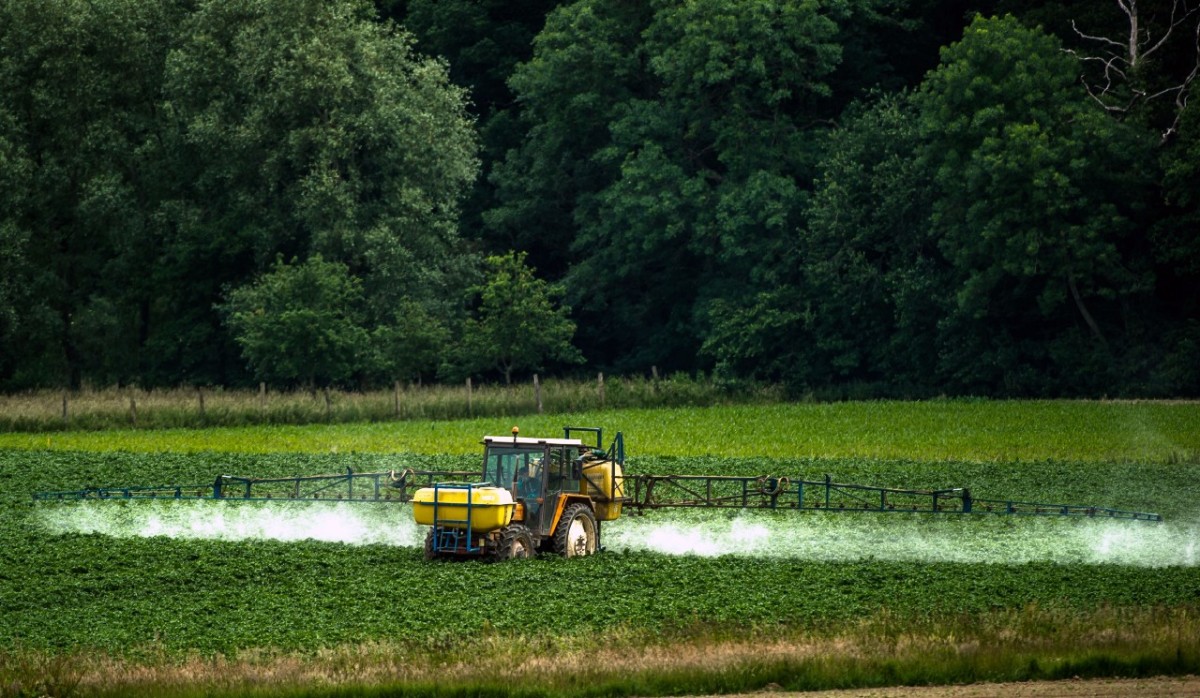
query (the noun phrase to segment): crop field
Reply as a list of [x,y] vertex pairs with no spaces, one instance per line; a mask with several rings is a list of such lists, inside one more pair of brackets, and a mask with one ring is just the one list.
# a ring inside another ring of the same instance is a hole
[[817,512],[655,511],[605,525],[605,553],[586,559],[543,558],[506,564],[424,562],[408,508],[392,503],[105,502],[35,505],[31,492],[126,484],[205,483],[218,474],[265,476],[401,469],[474,469],[480,435],[506,432],[512,424],[496,420],[191,431],[0,434],[0,693],[118,695],[134,690],[155,695],[387,695],[656,695],[759,690],[772,684],[793,689],[1200,672],[1200,458],[1200,405],[1148,403],[962,403],[946,402],[619,411],[520,420],[522,434],[554,434],[568,421],[625,430],[631,473],[787,475],[902,487],[971,487],[976,496],[1099,505],[1162,513],[1164,522]]

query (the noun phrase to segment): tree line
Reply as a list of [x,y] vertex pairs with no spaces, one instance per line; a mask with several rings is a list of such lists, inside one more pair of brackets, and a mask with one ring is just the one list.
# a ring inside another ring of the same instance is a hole
[[980,395],[1200,395],[1200,120],[1189,100],[1200,65],[1200,8],[1193,2],[958,0],[663,0],[506,3],[502,0],[13,0],[0,7],[0,388],[108,385],[372,384],[478,376],[505,379],[533,371],[704,372],[725,381],[770,381],[801,391],[867,396]]

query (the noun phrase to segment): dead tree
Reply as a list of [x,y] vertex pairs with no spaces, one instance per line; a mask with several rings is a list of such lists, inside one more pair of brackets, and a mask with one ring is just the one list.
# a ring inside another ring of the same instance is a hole
[[[1070,50],[1084,65],[1096,68],[1096,73],[1081,76],[1083,84],[1093,99],[1112,115],[1122,118],[1145,104],[1166,98],[1173,98],[1174,105],[1171,123],[1162,130],[1162,139],[1165,143],[1177,130],[1189,97],[1192,84],[1200,73],[1200,0],[1170,0],[1170,13],[1164,24],[1155,16],[1146,17],[1139,11],[1138,0],[1115,0],[1128,21],[1128,34],[1120,40],[1109,37],[1089,34],[1080,29],[1072,19],[1072,27],[1077,35],[1095,49],[1089,52]],[[1152,58],[1164,48],[1172,38],[1186,35],[1191,44],[1191,70],[1185,75],[1156,83],[1146,72]]]

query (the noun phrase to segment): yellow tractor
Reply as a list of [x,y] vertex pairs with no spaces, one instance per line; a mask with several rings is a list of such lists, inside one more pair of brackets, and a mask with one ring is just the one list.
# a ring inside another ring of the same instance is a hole
[[[565,426],[563,438],[524,438],[514,426],[511,436],[484,436],[484,454],[481,483],[448,482],[416,490],[412,499],[415,522],[430,527],[425,540],[425,558],[484,557],[499,560],[527,558],[540,551],[570,557],[592,554],[600,548],[601,523],[618,519],[626,499],[624,492],[624,440],[619,432],[606,453],[601,428]],[[578,433],[594,437],[593,444],[574,437]]]

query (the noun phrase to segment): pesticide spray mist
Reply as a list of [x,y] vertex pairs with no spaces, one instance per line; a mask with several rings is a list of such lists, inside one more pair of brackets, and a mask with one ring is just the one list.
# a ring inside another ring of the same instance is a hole
[[398,546],[417,546],[423,544],[424,534],[413,521],[408,509],[394,505],[372,504],[303,502],[239,503],[197,500],[177,502],[160,501],[144,502],[82,503],[39,512],[41,525],[52,533],[96,533],[120,538],[161,536],[172,538],[232,541],[261,540],[337,542],[358,545],[378,544]]
[[[1146,567],[1195,566],[1200,556],[1200,523],[1157,523],[1080,519],[937,516],[914,514],[879,514],[767,512],[724,513],[708,511],[658,512],[643,517],[629,516],[603,526],[604,545],[611,550],[711,557],[727,556],[823,561],[881,560],[923,562],[1018,563],[1044,561],[1072,564],[1117,564]],[[312,540],[356,545],[377,544],[415,548],[423,544],[425,529],[414,524],[409,508],[390,504],[296,502],[231,503],[200,500],[185,502],[84,503],[39,511],[40,524],[51,533],[82,532],[121,537],[164,537],[233,541],[259,539],[290,541]]]

